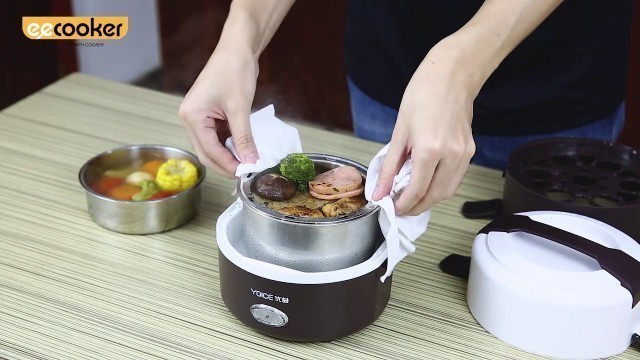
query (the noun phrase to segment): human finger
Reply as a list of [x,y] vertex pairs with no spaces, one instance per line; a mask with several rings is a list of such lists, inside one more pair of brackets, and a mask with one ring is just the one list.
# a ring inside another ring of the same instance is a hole
[[240,163],[235,157],[223,144],[225,138],[219,137],[219,133],[223,134],[225,129],[218,129],[224,126],[224,121],[218,120],[208,116],[203,122],[202,127],[193,130],[197,130],[196,135],[202,148],[206,155],[227,173],[231,177],[235,176],[235,174],[237,167]]
[[450,193],[452,187],[449,185],[452,183],[459,184],[459,181],[456,177],[458,168],[457,164],[453,161],[441,159],[438,163],[426,192],[422,198],[417,199],[416,203],[404,214],[413,216],[421,214],[430,209],[440,201],[452,196]]
[[249,119],[250,105],[235,103],[227,107],[226,115],[229,127],[236,150],[242,162],[252,164],[256,162],[259,156],[251,129]]
[[412,157],[412,171],[410,180],[408,185],[395,202],[396,213],[400,215],[407,214],[418,202],[424,198],[430,185],[440,159],[439,152],[431,147],[424,147],[421,149],[412,150],[411,159]]
[[186,125],[185,128],[193,148],[198,158],[202,164],[218,173],[228,178],[235,178],[235,171],[232,173],[226,170],[222,167],[217,164],[204,150],[198,138],[190,125]]
[[448,151],[449,157],[440,160],[426,194],[414,207],[407,212],[408,215],[418,215],[432,208],[441,201],[453,197],[457,191],[467,169],[471,158],[475,151],[475,144],[471,140],[466,142],[463,149],[457,151],[454,149]]
[[372,195],[372,199],[375,201],[379,200],[388,195],[392,189],[394,178],[398,173],[406,159],[405,158],[402,151],[392,145],[385,157],[379,173],[376,186]]

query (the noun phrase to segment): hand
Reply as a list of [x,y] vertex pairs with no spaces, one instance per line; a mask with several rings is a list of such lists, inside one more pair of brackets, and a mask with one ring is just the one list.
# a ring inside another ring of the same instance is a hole
[[179,109],[179,115],[191,143],[199,159],[204,165],[220,174],[230,178],[235,178],[235,172],[239,162],[224,145],[226,139],[231,135],[239,156],[243,163],[255,163],[258,158],[258,153],[254,143],[249,121],[250,108],[254,97],[258,72],[257,60],[253,53],[236,48],[230,49],[219,45],[185,97]]
[[478,92],[462,71],[458,71],[445,54],[432,50],[413,75],[404,93],[389,149],[382,166],[376,190],[373,195],[373,200],[378,200],[390,193],[394,178],[407,158],[411,157],[412,169],[410,183],[395,201],[396,212],[401,215],[418,215],[426,211],[442,200],[447,199],[454,195],[465,173],[475,149],[471,128],[473,101]]
[[408,156],[412,157],[413,167],[409,185],[395,202],[396,212],[400,214],[417,215],[431,208],[438,202],[454,195],[475,151],[475,146],[471,132],[473,102],[483,84],[508,54],[546,18],[563,0],[541,0],[512,1],[486,0],[471,20],[460,29],[433,47],[415,72],[404,93],[389,150],[383,164],[373,199],[378,200],[390,193],[393,179]]

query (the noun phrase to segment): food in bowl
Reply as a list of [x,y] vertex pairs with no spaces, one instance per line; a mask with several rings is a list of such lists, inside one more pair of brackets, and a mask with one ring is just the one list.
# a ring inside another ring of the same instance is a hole
[[[297,183],[295,194],[287,200],[281,201],[268,200],[256,194],[256,185],[262,176],[269,174],[283,175],[279,165],[260,172],[246,174],[240,177],[237,186],[239,197],[242,203],[242,229],[248,257],[261,261],[305,272],[319,272],[343,269],[360,263],[371,257],[377,247],[383,240],[378,221],[380,206],[368,201],[361,194],[340,199],[320,199],[312,196],[310,190],[300,191]],[[306,153],[314,165],[314,176],[308,183],[315,180],[317,176],[336,168],[353,167],[359,171],[361,178],[355,178],[361,185],[350,184],[339,188],[343,194],[366,184],[366,167],[352,160],[328,154]]]
[[[103,152],[88,160],[81,168],[78,175],[79,182],[85,190],[88,211],[92,219],[99,225],[107,229],[128,234],[151,234],[170,230],[185,224],[197,214],[201,198],[202,184],[206,175],[206,169],[198,160],[194,154],[181,149],[164,145],[128,145]],[[191,183],[190,166],[181,167],[181,160],[186,160],[195,166],[197,175],[195,184]],[[132,197],[139,192],[141,197],[150,196],[145,200]],[[155,191],[154,186],[160,190],[154,195],[149,195]]]
[[326,204],[322,208],[322,213],[327,217],[334,217],[355,212],[367,204],[366,199],[360,195],[361,196],[348,197],[342,198],[335,202]]
[[313,162],[306,154],[300,153],[290,154],[282,160],[279,166],[272,171],[261,175],[252,183],[252,191],[258,202],[271,209],[285,215],[290,216],[308,218],[329,218],[349,214],[355,212],[367,204],[367,200],[363,197],[364,180],[359,170],[349,165],[342,166],[317,174]]
[[198,180],[198,171],[195,165],[188,160],[171,158],[164,160],[156,159],[145,162],[137,166],[133,165],[105,170],[95,183],[91,184],[91,189],[97,193],[117,200],[132,201],[141,201],[162,199],[177,194],[194,186]]
[[309,182],[310,194],[314,197],[320,199],[331,200],[354,197],[362,194],[364,189],[362,176],[358,170],[351,166],[342,166],[317,175],[313,180]]
[[255,188],[255,192],[265,199],[277,201],[285,201],[296,195],[296,182],[288,179],[281,175],[273,173],[268,173],[258,178],[254,186]]

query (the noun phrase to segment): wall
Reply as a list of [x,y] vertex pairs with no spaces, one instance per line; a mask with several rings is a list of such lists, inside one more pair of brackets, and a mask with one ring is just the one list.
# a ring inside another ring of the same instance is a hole
[[[306,120],[330,129],[351,129],[351,118],[345,70],[343,60],[343,37],[347,0],[302,0],[296,2],[260,58],[260,69],[253,107],[254,111],[273,102],[277,115],[285,119]],[[159,4],[164,68],[163,73],[163,91],[185,94],[202,69],[216,45],[229,10],[230,0],[196,0],[192,1],[158,0]],[[328,18],[321,14],[332,14]],[[190,41],[196,37],[198,41]]]
[[630,56],[628,80],[627,98],[626,103],[626,123],[618,142],[634,147],[640,151],[640,1],[635,1],[634,6],[633,20],[631,33],[630,50]]
[[72,0],[73,14],[77,16],[129,16],[129,29],[127,35],[121,40],[104,41],[104,46],[99,48],[77,47],[78,67],[79,71],[101,77],[121,82],[132,82],[158,68],[161,64],[159,32],[156,0],[108,0]]

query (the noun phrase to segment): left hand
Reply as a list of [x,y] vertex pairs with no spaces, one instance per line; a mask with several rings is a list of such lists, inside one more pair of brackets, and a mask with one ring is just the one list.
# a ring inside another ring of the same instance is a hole
[[412,172],[409,184],[395,201],[396,212],[400,215],[418,215],[428,210],[441,201],[452,197],[460,184],[475,150],[471,129],[471,125],[474,99],[477,94],[477,89],[465,72],[452,65],[451,57],[434,47],[414,73],[404,93],[389,149],[380,172],[378,183],[373,195],[373,200],[378,200],[390,193],[394,178],[408,157],[412,159]]

